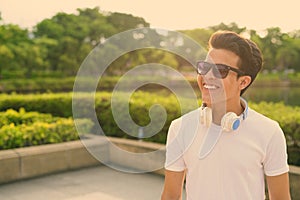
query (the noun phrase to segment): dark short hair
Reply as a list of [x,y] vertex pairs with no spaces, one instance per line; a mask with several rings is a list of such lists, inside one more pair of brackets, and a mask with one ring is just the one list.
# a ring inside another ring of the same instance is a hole
[[260,50],[256,44],[252,41],[241,36],[234,32],[228,31],[218,31],[211,36],[209,40],[209,48],[222,49],[228,50],[236,54],[240,59],[238,65],[239,69],[251,77],[251,81],[249,85],[241,91],[241,96],[245,92],[248,87],[252,84],[262,67],[262,55]]

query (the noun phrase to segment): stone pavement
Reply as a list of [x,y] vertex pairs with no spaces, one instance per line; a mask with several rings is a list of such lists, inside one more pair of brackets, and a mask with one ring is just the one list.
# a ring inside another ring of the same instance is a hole
[[86,168],[74,171],[70,171],[21,181],[0,185],[0,200],[159,200],[163,187],[164,177],[162,176],[150,173],[146,174],[133,174],[120,172],[102,165],[96,167]]

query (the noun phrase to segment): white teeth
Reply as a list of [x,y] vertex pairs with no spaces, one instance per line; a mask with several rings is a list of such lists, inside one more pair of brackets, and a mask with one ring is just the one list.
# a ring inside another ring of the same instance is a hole
[[205,83],[204,88],[209,89],[216,89],[218,88],[214,85],[206,85]]

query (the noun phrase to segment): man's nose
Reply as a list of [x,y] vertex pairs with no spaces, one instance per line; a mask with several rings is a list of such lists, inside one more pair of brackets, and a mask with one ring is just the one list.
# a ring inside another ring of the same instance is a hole
[[211,68],[204,77],[207,79],[214,79],[215,77],[213,73],[213,68]]

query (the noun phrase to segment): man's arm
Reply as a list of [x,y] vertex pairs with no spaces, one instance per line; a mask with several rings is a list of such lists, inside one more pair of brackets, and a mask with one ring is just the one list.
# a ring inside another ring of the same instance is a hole
[[161,200],[181,200],[182,198],[182,194],[185,171],[179,172],[165,170],[165,182],[163,192],[161,198]]
[[291,200],[290,193],[289,181],[289,177],[288,173],[286,173],[276,176],[267,176],[266,178],[268,186],[269,199],[272,200]]

